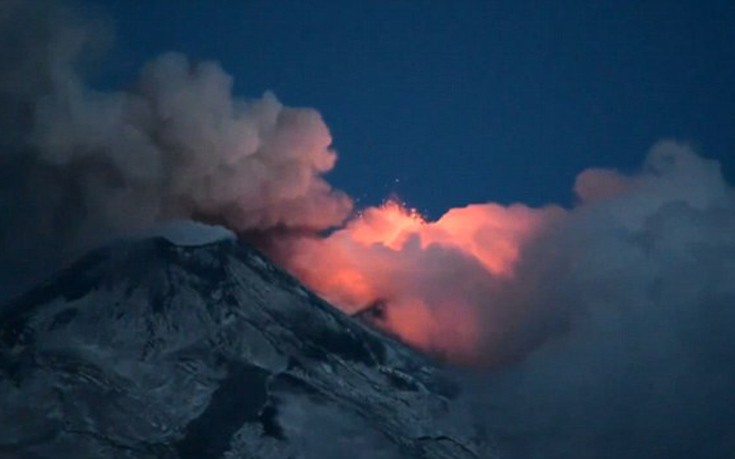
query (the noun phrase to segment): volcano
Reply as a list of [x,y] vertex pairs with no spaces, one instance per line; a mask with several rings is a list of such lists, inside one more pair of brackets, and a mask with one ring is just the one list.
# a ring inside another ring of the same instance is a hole
[[491,457],[457,407],[456,388],[430,360],[355,318],[347,316],[316,296],[249,246],[236,240],[223,240],[199,246],[180,246],[162,238],[120,242],[93,252],[1,310],[0,331],[0,458],[169,458],[173,459],[244,458],[398,458],[466,458]]

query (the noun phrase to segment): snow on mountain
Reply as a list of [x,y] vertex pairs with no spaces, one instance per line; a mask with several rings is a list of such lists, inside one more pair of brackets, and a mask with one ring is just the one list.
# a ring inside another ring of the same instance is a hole
[[195,247],[180,247],[162,238],[116,244],[92,253],[3,310],[0,324],[0,458],[176,458],[180,459],[237,458],[483,458],[491,456],[459,415],[452,400],[454,388],[424,357],[334,309],[248,246],[230,239]]

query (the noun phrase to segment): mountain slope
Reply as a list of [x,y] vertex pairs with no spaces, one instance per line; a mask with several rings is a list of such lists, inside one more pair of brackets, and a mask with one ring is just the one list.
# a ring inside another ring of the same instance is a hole
[[381,457],[462,458],[487,457],[467,436],[468,428],[452,413],[452,388],[424,359],[402,345],[380,335],[334,309],[248,247],[232,240],[196,247],[180,247],[160,238],[121,244],[93,252],[55,278],[5,309],[0,319],[0,457],[43,458],[160,458],[201,459],[213,458]]

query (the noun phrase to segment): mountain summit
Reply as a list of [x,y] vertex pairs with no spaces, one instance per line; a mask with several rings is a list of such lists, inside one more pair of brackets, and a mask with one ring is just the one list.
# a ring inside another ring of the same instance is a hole
[[453,386],[422,356],[336,310],[245,244],[229,240],[193,247],[178,246],[162,238],[120,243],[91,253],[53,279],[3,309],[0,322],[0,458],[136,458],[206,459],[273,458],[439,458],[454,459],[487,457],[453,409]]

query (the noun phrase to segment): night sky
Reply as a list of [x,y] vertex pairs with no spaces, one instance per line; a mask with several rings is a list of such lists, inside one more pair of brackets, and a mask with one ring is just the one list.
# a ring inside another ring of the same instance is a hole
[[702,156],[720,159],[728,179],[735,177],[735,84],[735,4],[729,1],[627,2],[439,2],[382,1],[374,2],[225,1],[203,2],[105,0],[96,2],[114,25],[116,34],[112,57],[97,75],[97,85],[115,87],[133,81],[141,65],[152,56],[175,49],[197,59],[216,60],[234,77],[236,95],[255,98],[270,89],[287,105],[317,108],[330,128],[341,159],[328,180],[358,200],[358,205],[379,203],[391,193],[434,218],[448,208],[474,202],[571,203],[574,176],[586,167],[611,167],[634,172],[648,150],[657,140],[673,138],[691,144]]

